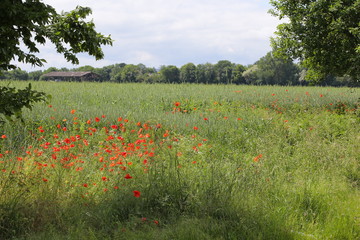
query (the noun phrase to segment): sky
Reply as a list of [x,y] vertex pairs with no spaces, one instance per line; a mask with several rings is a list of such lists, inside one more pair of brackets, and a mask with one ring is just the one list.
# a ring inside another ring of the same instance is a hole
[[216,63],[220,60],[228,60],[234,63],[246,65],[252,64],[271,50],[269,38],[273,36],[277,25],[281,23],[278,19],[267,12],[272,6],[265,0],[100,0],[43,0],[48,4],[53,6],[59,12],[72,10],[78,6],[86,6],[91,8],[93,12],[89,19],[95,23],[97,31],[105,35],[110,35],[114,41],[113,46],[102,47],[105,55],[103,60],[97,61],[92,57],[85,54],[79,54],[80,65],[74,65],[69,63],[59,54],[55,50],[53,45],[47,44],[39,47],[40,51],[39,57],[48,60],[44,67],[34,67],[30,65],[14,63],[24,70],[33,71],[53,67],[62,68],[60,67],[74,68],[86,65],[90,65],[94,67],[101,67],[117,63],[136,64],[142,63],[148,67],[158,68],[162,65],[174,65],[180,67],[185,64],[191,62],[195,64]]

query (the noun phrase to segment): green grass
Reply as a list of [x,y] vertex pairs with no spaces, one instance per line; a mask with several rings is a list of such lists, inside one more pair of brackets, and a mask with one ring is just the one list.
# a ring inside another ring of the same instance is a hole
[[[17,122],[6,123],[0,131],[0,135],[7,135],[0,143],[0,239],[360,239],[360,149],[359,90],[346,88],[246,86],[226,85],[168,85],[32,82],[34,89],[52,94],[51,104],[37,104],[32,112],[24,111],[25,125]],[[10,82],[12,86],[25,87],[27,82]],[[133,191],[140,191],[140,197],[135,197]]]

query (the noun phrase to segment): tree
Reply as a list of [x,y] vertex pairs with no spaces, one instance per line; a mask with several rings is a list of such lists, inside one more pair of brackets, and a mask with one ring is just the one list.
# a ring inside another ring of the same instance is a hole
[[189,63],[184,65],[180,68],[180,78],[181,82],[194,83],[196,80],[196,67],[193,63]]
[[226,60],[220,60],[222,61],[218,61],[218,62],[215,66],[216,77],[217,83],[227,83],[227,84],[231,83],[232,77],[233,64],[230,61]]
[[233,69],[232,76],[232,83],[238,84],[242,84],[246,83],[245,80],[245,78],[243,76],[243,72],[245,72],[246,68],[246,67],[240,64],[236,64]]
[[179,69],[175,66],[171,65],[167,66],[162,66],[159,72],[161,72],[160,73],[162,77],[164,82],[171,83],[179,83],[180,81],[180,73]]
[[215,74],[214,65],[210,63],[206,63],[204,64],[198,64],[196,68],[196,75],[197,83],[210,83],[210,84],[215,82]]
[[[49,5],[45,4],[40,0],[2,0],[0,6],[0,71],[17,68],[10,62],[14,60],[38,66],[42,66],[46,59],[41,59],[35,55],[39,52],[37,45],[44,44],[48,40],[54,44],[57,52],[63,54],[66,60],[77,65],[79,61],[75,54],[85,52],[93,56],[98,60],[104,57],[101,47],[101,45],[111,45],[112,43],[110,36],[105,36],[95,31],[95,26],[92,21],[88,22],[83,20],[92,13],[90,8],[78,6],[74,11],[58,14],[54,8]],[[26,51],[20,48],[22,43],[27,49]]]
[[259,83],[269,85],[294,85],[298,84],[299,74],[299,70],[297,66],[291,61],[287,59],[277,58],[279,57],[274,56],[272,52],[266,53],[266,55],[256,62],[258,68],[257,75]]
[[324,79],[329,73],[337,76],[350,75],[355,81],[359,81],[360,73],[360,0],[271,0],[270,3],[275,7],[269,12],[281,19],[287,18],[288,22],[278,25],[276,33],[277,37],[271,39],[273,48],[278,55],[300,60],[303,66],[308,68],[307,78],[318,80]]

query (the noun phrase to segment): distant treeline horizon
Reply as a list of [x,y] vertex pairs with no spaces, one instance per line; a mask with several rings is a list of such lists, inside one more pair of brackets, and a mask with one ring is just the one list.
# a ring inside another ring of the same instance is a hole
[[245,66],[245,65],[233,63],[227,60],[221,60],[214,64],[210,63],[198,64],[188,63],[180,67],[172,65],[164,65],[157,69],[153,67],[148,67],[143,64],[132,64],[120,63],[97,68],[87,65],[72,69],[51,67],[45,70],[41,70],[28,72],[20,69],[4,72],[0,77],[3,80],[31,80],[35,81],[44,80],[43,75],[50,72],[59,71],[67,72],[68,71],[89,71],[95,73],[99,76],[97,81],[102,82],[129,83],[190,83],[213,84],[237,84],[260,85],[294,85],[316,85],[339,86],[360,86],[354,80],[346,76],[328,76],[320,82],[315,82],[305,78],[307,69],[291,61],[277,58],[270,52],[253,64]]

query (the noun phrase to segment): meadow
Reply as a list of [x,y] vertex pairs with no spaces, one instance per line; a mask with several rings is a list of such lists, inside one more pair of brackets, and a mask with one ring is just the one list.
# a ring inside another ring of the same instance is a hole
[[[32,111],[24,110],[25,124],[19,121],[7,122],[0,127],[0,239],[207,239],[360,239],[360,96],[357,88],[253,86],[236,85],[154,84],[73,83],[69,82],[32,82],[33,88],[53,95],[49,103],[36,104]],[[0,82],[0,84],[24,88],[28,82]]]

